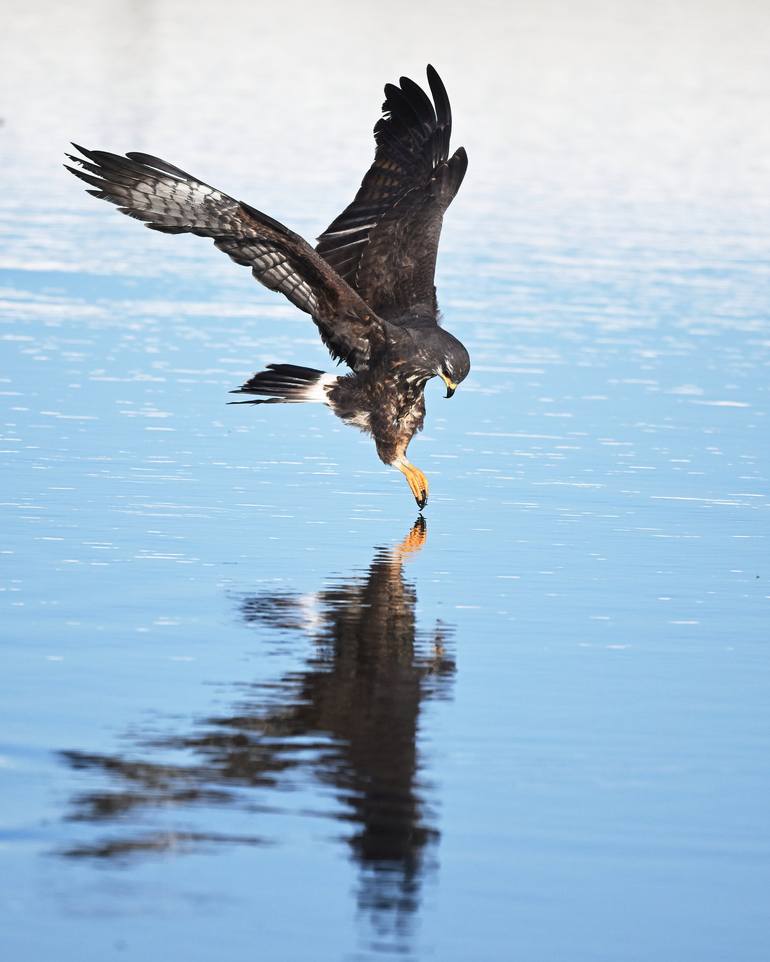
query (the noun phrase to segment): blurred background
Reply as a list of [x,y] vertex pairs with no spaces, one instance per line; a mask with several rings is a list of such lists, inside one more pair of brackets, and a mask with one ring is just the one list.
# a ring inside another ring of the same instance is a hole
[[[351,3],[119,0],[62,4],[0,0],[0,351],[3,671],[0,740],[0,948],[12,960],[209,958],[485,960],[765,960],[768,937],[770,700],[768,696],[768,362],[770,358],[770,5],[760,2]],[[417,523],[404,479],[379,464],[370,441],[315,407],[226,408],[227,392],[266,363],[331,364],[310,321],[199,238],[156,235],[90,198],[61,165],[68,145],[151,152],[267,212],[313,240],[351,199],[371,159],[383,84],[404,74],[423,84],[427,62],[439,69],[453,105],[454,145],[468,148],[470,172],[445,220],[436,284],[446,326],[470,348],[473,372],[450,403],[430,384],[426,428],[409,452],[432,482],[426,526]]]

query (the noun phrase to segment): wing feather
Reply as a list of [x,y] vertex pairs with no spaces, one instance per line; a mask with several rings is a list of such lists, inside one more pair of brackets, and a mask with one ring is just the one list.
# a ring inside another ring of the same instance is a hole
[[269,289],[282,293],[289,301],[312,316],[331,354],[357,371],[366,367],[374,350],[386,337],[386,324],[372,309],[304,239],[267,214],[233,198],[175,166],[149,154],[131,152],[124,156],[74,145],[82,156],[67,155],[78,166],[66,168],[90,186],[88,193],[117,205],[122,212],[145,223],[150,229],[171,234],[188,233],[213,239],[215,246],[230,256],[236,263],[250,267],[255,278]]
[[467,155],[462,147],[449,158],[452,119],[450,103],[444,86],[433,66],[427,66],[427,78],[433,100],[417,83],[403,76],[398,85],[386,84],[382,118],[375,124],[376,156],[353,201],[318,238],[317,250],[381,317],[393,319],[421,307],[436,313],[434,279],[436,258],[444,212],[459,188],[467,168]]

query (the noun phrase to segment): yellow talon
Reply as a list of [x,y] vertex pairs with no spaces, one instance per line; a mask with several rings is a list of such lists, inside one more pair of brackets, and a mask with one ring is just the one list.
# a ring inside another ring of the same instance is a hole
[[415,498],[419,509],[422,511],[426,504],[428,499],[428,482],[426,477],[422,471],[403,458],[394,462],[394,466],[398,468],[404,475]]

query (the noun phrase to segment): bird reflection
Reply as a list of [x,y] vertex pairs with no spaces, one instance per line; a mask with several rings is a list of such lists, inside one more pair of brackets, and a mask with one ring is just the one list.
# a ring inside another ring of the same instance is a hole
[[[239,598],[239,610],[246,624],[284,638],[310,637],[310,653],[300,670],[286,673],[276,684],[247,686],[246,699],[226,714],[199,721],[190,733],[156,736],[138,743],[150,759],[68,752],[63,755],[74,768],[100,771],[117,784],[104,791],[89,791],[73,799],[73,820],[115,824],[119,837],[73,846],[64,854],[74,857],[124,858],[131,854],[173,847],[177,851],[209,843],[257,844],[271,840],[259,834],[259,811],[276,811],[276,796],[269,791],[296,782],[296,773],[307,773],[330,790],[341,805],[335,815],[352,827],[346,841],[360,869],[357,903],[381,935],[405,936],[419,903],[420,881],[425,872],[427,852],[438,837],[434,815],[426,800],[417,741],[418,719],[424,699],[448,696],[455,667],[448,650],[449,629],[438,621],[431,631],[420,633],[415,618],[416,590],[404,574],[403,563],[426,543],[426,524],[421,517],[399,546],[377,550],[367,572],[331,582],[311,596],[270,590]],[[254,814],[255,835],[167,831],[146,832],[149,811],[184,810],[222,804],[239,806]],[[167,756],[170,750],[186,761],[174,764],[153,760],[153,753]],[[130,831],[132,810],[143,832]]]

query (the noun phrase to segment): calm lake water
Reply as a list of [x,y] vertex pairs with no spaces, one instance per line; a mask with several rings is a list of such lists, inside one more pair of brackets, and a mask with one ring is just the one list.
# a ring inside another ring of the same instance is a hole
[[[769,9],[750,3],[484,5],[449,17],[447,4],[315,7],[288,2],[277,12],[250,3],[88,2],[76,7],[6,3],[0,67],[0,391],[2,410],[0,946],[4,960],[374,960],[644,962],[765,962],[770,931],[770,725],[768,511],[770,307]],[[371,442],[316,406],[226,407],[227,392],[267,362],[330,365],[310,321],[198,238],[158,236],[90,199],[59,165],[67,143],[156,152],[314,237],[348,201],[370,159],[382,84],[404,72],[421,81],[427,60],[440,69],[454,104],[455,138],[471,155],[468,179],[447,217],[437,280],[445,324],[469,346],[474,370],[451,402],[431,383],[426,428],[409,452],[431,480],[432,498],[421,524],[403,478],[379,464]]]

